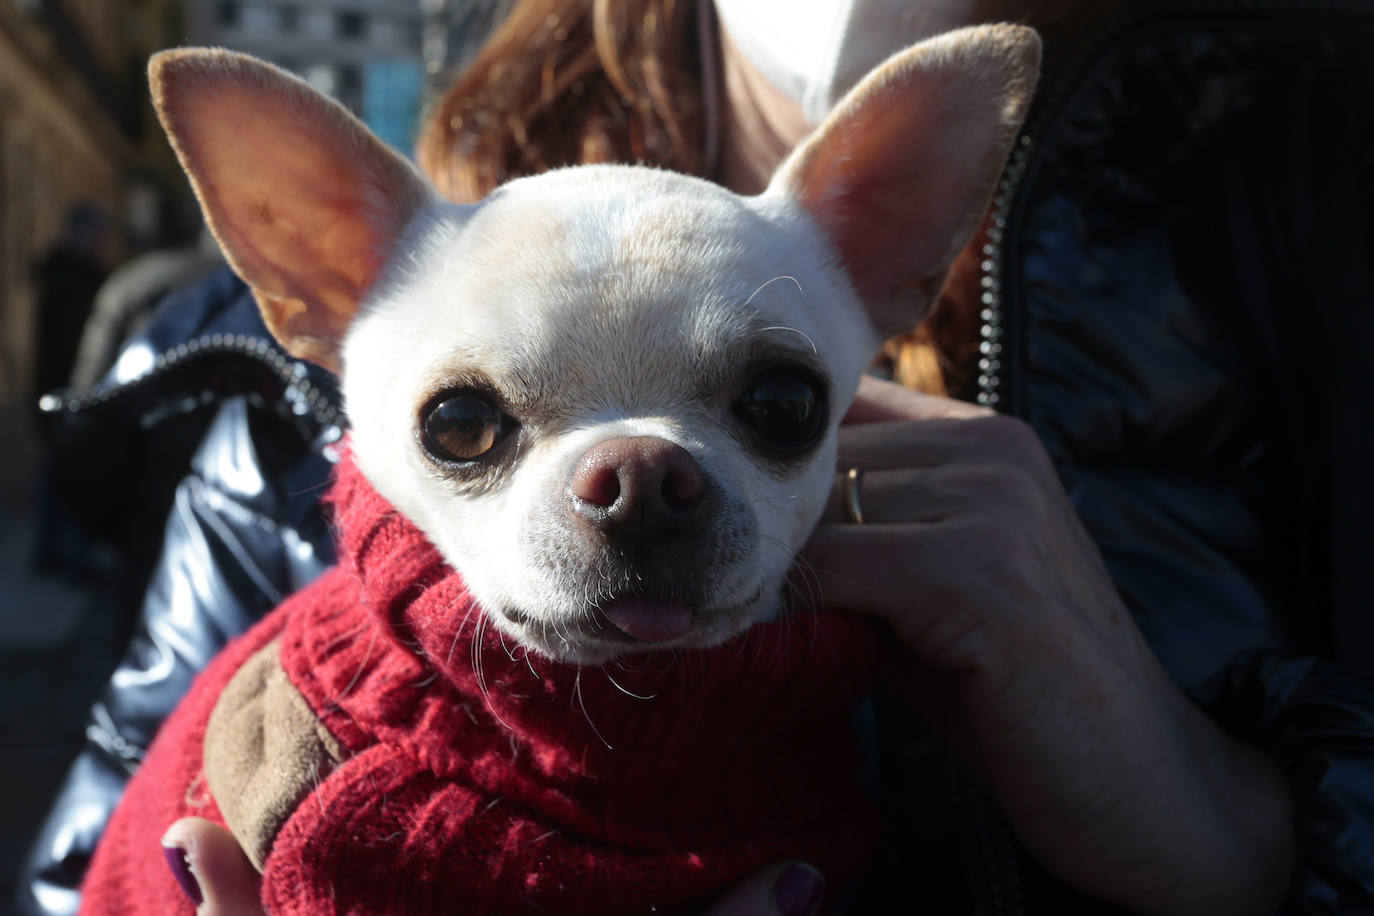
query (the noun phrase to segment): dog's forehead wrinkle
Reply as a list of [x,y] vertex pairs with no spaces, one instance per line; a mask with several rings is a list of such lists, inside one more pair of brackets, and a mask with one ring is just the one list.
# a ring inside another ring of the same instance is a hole
[[519,331],[493,343],[468,340],[454,350],[448,371],[458,373],[469,367],[482,367],[515,408],[567,420],[613,409],[651,415],[654,411],[679,412],[737,382],[741,366],[767,361],[795,361],[821,369],[813,333],[778,323],[779,315],[762,313],[755,306],[739,307],[737,296],[710,292],[704,296],[718,300],[707,308],[698,303],[602,311],[565,324],[532,315],[515,319]]
[[[651,415],[656,411],[676,413],[692,409],[705,394],[715,394],[734,377],[738,364],[752,354],[758,333],[750,321],[725,321],[701,324],[687,319],[665,328],[661,322],[624,320],[619,322],[591,321],[560,338],[543,338],[538,346],[524,345],[515,361],[530,368],[529,375],[547,382],[530,396],[555,400],[565,412],[591,416],[604,411],[630,412],[636,415]],[[681,309],[681,315],[689,315],[693,309]],[[606,347],[606,340],[614,341],[613,348]]]

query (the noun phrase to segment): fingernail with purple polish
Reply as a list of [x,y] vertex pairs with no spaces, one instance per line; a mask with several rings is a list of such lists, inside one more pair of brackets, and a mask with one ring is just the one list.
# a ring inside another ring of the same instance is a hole
[[822,875],[814,869],[805,865],[794,863],[785,870],[774,885],[772,892],[773,902],[778,912],[784,916],[809,916],[817,911],[825,891],[825,881]]
[[185,851],[178,847],[163,847],[164,855],[172,874],[180,886],[197,908],[203,903],[203,896],[197,881],[191,872]]

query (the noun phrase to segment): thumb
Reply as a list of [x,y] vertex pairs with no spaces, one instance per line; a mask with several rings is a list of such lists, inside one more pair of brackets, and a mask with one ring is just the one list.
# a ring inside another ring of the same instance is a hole
[[921,393],[893,382],[865,375],[861,379],[855,398],[843,420],[843,424],[852,424],[891,421],[937,419],[967,419],[995,415],[989,408],[945,397]]
[[231,833],[222,827],[202,818],[184,818],[175,822],[160,841],[173,875],[196,907],[197,916],[266,916],[260,900],[261,877]]

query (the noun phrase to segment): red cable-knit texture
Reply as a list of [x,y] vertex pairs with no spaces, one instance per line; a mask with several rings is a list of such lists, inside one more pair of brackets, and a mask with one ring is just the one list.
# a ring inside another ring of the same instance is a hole
[[340,538],[340,565],[285,604],[212,664],[157,739],[98,850],[84,891],[89,912],[191,912],[164,865],[156,841],[172,820],[187,813],[221,819],[199,776],[205,722],[222,687],[252,652],[281,634],[282,667],[349,756],[297,809],[279,833],[264,869],[263,900],[274,913],[614,914],[687,912],[759,868],[784,859],[809,860],[836,882],[857,874],[872,847],[874,807],[859,788],[850,712],[870,683],[878,649],[875,630],[864,619],[824,612],[756,626],[728,644],[708,650],[644,655],[599,667],[574,669],[502,644],[436,550],[345,461],[332,496]]

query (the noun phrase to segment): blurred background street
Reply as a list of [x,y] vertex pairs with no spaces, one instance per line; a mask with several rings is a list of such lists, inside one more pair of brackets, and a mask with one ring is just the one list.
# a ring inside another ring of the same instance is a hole
[[34,569],[32,488],[25,485],[36,477],[38,457],[35,442],[25,429],[32,424],[28,413],[7,405],[0,409],[0,468],[5,486],[0,511],[0,734],[0,862],[6,863],[0,910],[6,913],[12,891],[12,873],[28,847],[31,836],[82,741],[87,708],[117,660],[128,621],[102,612],[98,583],[80,583],[58,575],[39,575]]
[[409,157],[420,114],[429,96],[475,48],[510,0],[0,0],[0,730],[0,913],[8,912],[16,868],[83,738],[87,710],[117,662],[131,628],[141,582],[131,580],[129,559],[157,546],[109,543],[89,529],[90,506],[65,504],[54,482],[102,465],[107,455],[63,453],[60,429],[41,421],[36,406],[45,392],[86,390],[111,366],[121,340],[147,316],[152,299],[139,307],[108,308],[111,287],[136,285],[137,265],[176,263],[187,279],[217,262],[213,245],[202,238],[197,209],[149,104],[144,73],[149,54],[166,47],[210,44],[248,51],[292,70],[354,111],[381,137]]

